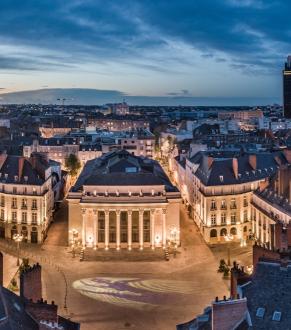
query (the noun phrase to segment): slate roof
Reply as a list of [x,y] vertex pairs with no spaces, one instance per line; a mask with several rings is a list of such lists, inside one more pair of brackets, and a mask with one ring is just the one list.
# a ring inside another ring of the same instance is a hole
[[[0,169],[0,182],[5,183],[30,184],[28,185],[43,185],[45,181],[38,172],[32,165],[27,158],[21,156],[7,155],[7,157]],[[23,160],[23,167],[21,176],[18,179],[16,183],[15,176],[19,176],[19,162]],[[27,181],[25,181],[25,177],[27,177]],[[7,176],[4,175],[7,174]]]
[[[254,329],[291,330],[291,265],[283,268],[279,264],[267,262],[259,262],[256,267],[256,270],[250,283],[242,287],[243,294],[247,299],[247,303],[253,326]],[[275,311],[281,312],[281,321],[273,321],[272,319]],[[265,312],[262,318],[256,317],[257,310],[259,308],[265,308]]]
[[20,330],[18,329],[27,330],[38,330],[39,328],[37,322],[33,320],[30,316],[25,310],[24,302],[21,298],[12,292],[0,286],[0,330]]
[[[248,158],[254,153],[243,153],[243,154],[231,151],[214,152],[208,151],[200,151],[190,159],[191,162],[199,165],[195,174],[202,182],[205,186],[228,185],[237,184],[255,181],[269,177],[277,173],[278,165],[279,160],[283,165],[288,163],[283,153],[279,151],[275,152],[260,152],[256,153],[256,169],[253,169]],[[238,178],[235,177],[233,166],[233,158],[236,158],[238,162]],[[213,161],[210,167],[208,157],[212,157]],[[220,179],[222,175],[223,180]]]
[[[125,150],[120,150],[118,151],[114,151],[106,154],[101,157],[88,161],[84,167],[72,191],[80,191],[84,185],[109,186],[124,186],[135,185],[139,186],[158,185],[164,185],[166,191],[178,191],[176,187],[172,185],[170,181],[159,164],[159,163],[151,159],[134,156]],[[134,171],[129,173],[128,174],[127,169],[131,169]]]

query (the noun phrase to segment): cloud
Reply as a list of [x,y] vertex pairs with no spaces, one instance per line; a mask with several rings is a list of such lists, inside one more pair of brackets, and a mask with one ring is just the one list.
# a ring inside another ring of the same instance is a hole
[[[102,0],[88,1],[68,1],[47,0],[37,1],[3,0],[1,4],[0,21],[0,41],[10,45],[18,46],[18,50],[36,48],[56,53],[42,58],[32,53],[31,61],[24,53],[15,58],[14,54],[7,53],[0,60],[0,69],[37,70],[45,70],[49,68],[61,69],[82,63],[83,61],[90,62],[126,61],[138,58],[143,65],[154,71],[164,71],[167,66],[167,57],[171,52],[171,40],[182,42],[202,52],[202,58],[220,58],[216,62],[221,62],[221,58],[247,65],[251,62],[261,68],[265,57],[274,65],[280,66],[283,58],[290,49],[290,38],[289,15],[291,4],[283,0],[202,0],[190,1],[186,0],[174,1],[161,0],[132,2],[128,0],[120,2],[109,0],[104,4]],[[163,52],[165,64],[157,63],[153,53]],[[150,54],[151,63],[148,63]]]

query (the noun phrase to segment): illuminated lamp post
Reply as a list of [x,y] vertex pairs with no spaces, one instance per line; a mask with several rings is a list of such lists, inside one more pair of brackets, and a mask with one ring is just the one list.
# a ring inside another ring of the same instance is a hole
[[20,244],[23,239],[23,235],[21,234],[15,234],[13,235],[13,239],[17,244],[17,266],[21,265],[20,264]]
[[224,235],[225,241],[228,242],[227,245],[228,258],[227,263],[228,266],[231,266],[230,259],[230,244],[234,238],[232,234],[226,234],[228,235]]

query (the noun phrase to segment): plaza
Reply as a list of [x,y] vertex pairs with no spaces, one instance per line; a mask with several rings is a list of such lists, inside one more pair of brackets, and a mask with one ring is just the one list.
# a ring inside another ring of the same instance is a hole
[[[66,216],[67,208],[65,203],[58,212],[48,234],[48,238],[42,246],[23,245],[21,252],[33,259],[43,264],[43,287],[46,300],[54,299],[59,306],[61,314],[81,323],[81,330],[102,329],[155,329],[159,330],[170,329],[175,329],[176,324],[190,320],[199,313],[217,296],[222,297],[229,294],[229,280],[225,280],[217,271],[219,259],[227,257],[226,246],[207,246],[193,221],[189,219],[182,205],[180,210],[181,224],[181,246],[175,259],[172,255],[169,261],[114,261],[98,262],[86,261],[80,262],[78,257],[73,258],[70,247],[66,246],[67,226]],[[231,243],[231,259],[245,265],[251,264],[251,255],[249,246],[241,248],[235,243]],[[132,250],[133,258],[142,251]]]

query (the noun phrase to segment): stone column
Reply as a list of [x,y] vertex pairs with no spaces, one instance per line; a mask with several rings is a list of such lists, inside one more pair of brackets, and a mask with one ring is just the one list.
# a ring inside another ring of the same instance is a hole
[[116,223],[117,221],[116,226],[116,246],[117,250],[120,250],[120,210],[116,210]]
[[143,250],[143,244],[144,246],[143,237],[143,218],[144,210],[140,209],[139,212],[139,240],[140,250]]
[[105,250],[108,250],[109,246],[109,211],[107,210],[105,210]]
[[86,247],[86,209],[83,208],[82,211],[82,244],[83,248]]
[[98,227],[98,212],[97,210],[93,210],[93,248],[96,249],[98,244],[98,237],[97,233]]
[[150,220],[151,236],[151,246],[153,250],[155,247],[155,209],[151,209],[150,212]]
[[132,211],[130,210],[127,211],[128,217],[128,250],[131,250],[132,246]]
[[164,249],[166,246],[166,209],[162,209],[162,226],[163,232],[162,245]]

